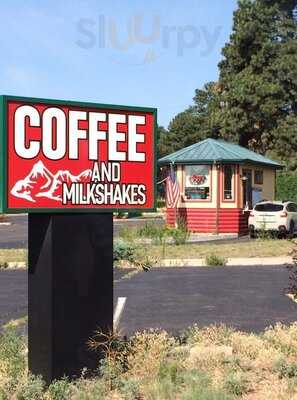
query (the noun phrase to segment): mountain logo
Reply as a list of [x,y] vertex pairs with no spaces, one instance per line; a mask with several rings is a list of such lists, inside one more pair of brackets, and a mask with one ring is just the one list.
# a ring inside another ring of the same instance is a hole
[[76,182],[89,182],[92,175],[92,169],[87,169],[76,176],[71,174],[68,170],[59,170],[55,175],[46,168],[42,161],[38,161],[33,167],[30,173],[24,178],[16,182],[10,192],[13,196],[27,200],[31,202],[36,202],[36,198],[44,197],[61,202],[62,200],[62,184],[65,183],[70,184]]

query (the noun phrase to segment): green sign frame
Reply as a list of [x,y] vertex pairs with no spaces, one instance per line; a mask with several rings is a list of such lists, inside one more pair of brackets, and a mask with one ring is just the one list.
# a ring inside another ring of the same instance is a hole
[[[0,181],[0,213],[10,214],[27,213],[76,213],[106,213],[129,212],[154,212],[156,209],[157,193],[157,142],[158,138],[157,129],[157,108],[109,104],[77,101],[56,99],[51,99],[19,96],[1,95],[0,98]],[[7,205],[7,198],[8,194],[7,185],[7,163],[8,159],[7,154],[7,118],[8,110],[7,105],[9,101],[17,101],[35,104],[42,104],[84,107],[113,110],[118,110],[149,113],[153,114],[154,120],[154,145],[153,154],[154,158],[153,179],[153,186],[154,190],[153,197],[153,207],[151,208],[95,208],[84,208],[76,207],[72,209],[68,208],[9,208]]]

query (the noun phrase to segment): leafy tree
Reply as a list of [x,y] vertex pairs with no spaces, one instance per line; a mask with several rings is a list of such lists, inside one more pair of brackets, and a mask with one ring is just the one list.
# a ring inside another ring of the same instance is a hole
[[199,117],[197,113],[193,107],[191,107],[176,115],[170,123],[168,128],[168,132],[165,136],[163,140],[164,150],[166,147],[166,154],[173,152],[190,145],[204,138],[199,129]]
[[[288,115],[286,119],[280,122],[273,132],[274,142],[274,151],[276,155],[287,167],[288,171],[297,171],[297,156],[296,158],[297,150],[297,115]],[[296,181],[297,183],[297,176],[295,176]]]
[[219,65],[220,74],[218,82],[209,82],[202,88],[195,91],[194,104],[183,112],[179,113],[171,122],[167,132],[161,133],[160,143],[161,153],[166,154],[196,142],[207,137],[216,138],[220,137],[237,142],[242,145],[264,154],[273,154],[275,158],[282,160],[287,164],[290,170],[297,170],[296,153],[297,84],[297,15],[296,0],[239,0],[238,7],[234,14],[233,30],[229,41],[222,50],[223,58]]
[[279,8],[281,10],[287,13],[288,16],[291,16],[293,12],[296,8],[296,0],[262,0],[262,3],[267,6],[273,6],[277,5]]
[[201,89],[196,89],[194,100],[194,105],[188,108],[184,111],[176,115],[170,123],[167,132],[164,128],[160,131],[159,150],[159,154],[162,155],[170,153],[191,145],[208,137],[218,138],[219,134],[218,115],[219,99],[219,85],[215,82],[209,82]]
[[201,89],[197,89],[195,92],[194,103],[194,109],[197,115],[197,119],[199,120],[199,126],[200,136],[204,138],[209,137],[214,138],[218,138],[220,135],[220,121],[221,99],[220,94],[221,96],[222,86],[217,82],[209,82]]
[[170,142],[168,136],[168,131],[162,126],[158,126],[157,133],[157,157],[160,158],[164,156],[170,152],[171,147]]
[[292,13],[295,3],[288,1],[256,0],[240,0],[238,9],[234,14],[234,24],[229,43],[222,50],[224,58],[220,64],[220,83],[222,87],[221,102],[224,106],[221,110],[220,121],[221,125],[220,134],[224,137],[238,141],[241,145],[251,148],[264,154],[276,144],[275,134],[279,134],[285,119],[292,114],[296,115],[297,83],[296,75],[297,49],[296,45],[297,31],[297,26]]
[[277,174],[276,185],[276,196],[277,200],[288,200],[297,202],[297,173],[291,172],[282,172]]

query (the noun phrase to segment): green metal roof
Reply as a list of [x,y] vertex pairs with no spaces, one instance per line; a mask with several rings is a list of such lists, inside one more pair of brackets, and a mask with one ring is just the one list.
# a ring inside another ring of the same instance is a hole
[[255,164],[277,168],[282,168],[282,165],[261,155],[235,144],[221,140],[217,140],[209,138],[185,148],[159,159],[158,164],[161,166],[171,164],[202,164],[225,163],[248,163]]

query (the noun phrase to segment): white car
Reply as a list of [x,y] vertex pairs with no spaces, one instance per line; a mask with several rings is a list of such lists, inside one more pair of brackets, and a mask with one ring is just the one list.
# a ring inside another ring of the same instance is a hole
[[262,231],[275,232],[277,233],[279,237],[285,237],[289,234],[292,238],[297,229],[297,205],[293,202],[263,201],[255,205],[249,216],[249,220],[248,221],[250,237],[255,238],[258,232]]

